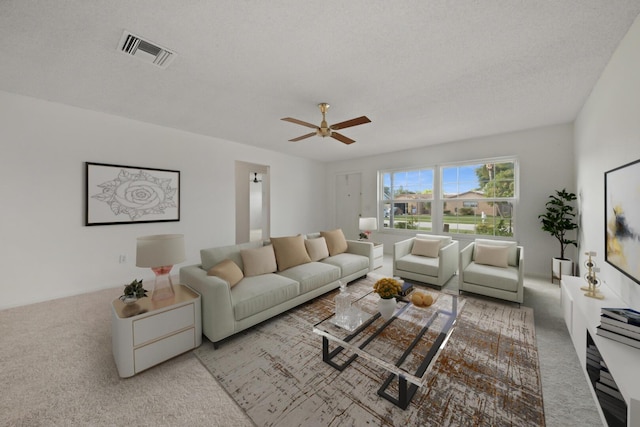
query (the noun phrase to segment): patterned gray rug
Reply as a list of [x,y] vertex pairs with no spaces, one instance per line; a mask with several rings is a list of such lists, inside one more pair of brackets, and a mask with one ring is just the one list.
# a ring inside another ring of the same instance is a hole
[[[336,290],[224,341],[216,351],[207,339],[195,352],[198,358],[253,421],[257,426],[359,426],[363,425],[416,426],[544,426],[544,412],[532,309],[464,295],[464,306],[452,335],[428,377],[428,382],[416,394],[406,411],[378,396],[377,391],[388,373],[358,358],[341,373],[323,362],[321,356],[322,338],[312,332],[312,324],[332,309]],[[366,289],[373,285],[375,279],[365,278],[349,285],[350,290]]]

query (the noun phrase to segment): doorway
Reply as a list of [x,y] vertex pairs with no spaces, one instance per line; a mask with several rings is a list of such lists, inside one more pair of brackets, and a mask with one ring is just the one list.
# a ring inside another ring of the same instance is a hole
[[268,239],[270,235],[270,199],[269,176],[269,166],[236,161],[235,179],[236,195],[236,243],[243,243]]

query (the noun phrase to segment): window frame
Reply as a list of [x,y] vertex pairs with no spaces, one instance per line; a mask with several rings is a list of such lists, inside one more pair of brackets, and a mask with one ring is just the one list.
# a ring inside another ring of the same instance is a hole
[[[378,232],[412,235],[419,232],[438,234],[443,233],[468,239],[481,238],[497,238],[505,240],[517,240],[517,212],[518,208],[520,180],[519,171],[519,162],[517,156],[505,156],[482,159],[460,161],[431,165],[409,166],[400,168],[382,169],[378,171],[378,181],[379,189],[377,197],[378,201]],[[415,200],[418,202],[423,201],[431,203],[431,230],[408,229],[385,227],[385,204],[393,205],[398,200],[393,197],[385,200],[384,179],[385,174],[391,174],[401,172],[419,171],[417,170],[433,170],[433,181],[432,198]],[[443,191],[443,176],[445,168],[472,166],[483,164],[499,164],[502,163],[513,163],[513,197],[507,197],[447,198]],[[463,204],[475,203],[479,205],[486,203],[510,203],[509,227],[511,228],[511,235],[496,234],[495,227],[492,234],[477,234],[474,229],[474,233],[461,233],[456,230],[444,230],[445,203],[454,201]]]

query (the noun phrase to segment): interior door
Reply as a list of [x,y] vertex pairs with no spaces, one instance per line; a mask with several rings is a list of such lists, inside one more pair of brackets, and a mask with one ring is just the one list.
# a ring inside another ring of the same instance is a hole
[[341,228],[347,239],[357,239],[359,236],[359,229],[358,224],[361,211],[361,173],[336,174],[336,214],[335,223],[337,228]]

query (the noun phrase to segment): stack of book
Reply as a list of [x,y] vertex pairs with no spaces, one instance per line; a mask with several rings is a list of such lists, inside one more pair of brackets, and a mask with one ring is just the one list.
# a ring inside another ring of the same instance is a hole
[[595,389],[598,399],[607,419],[609,425],[626,425],[627,409],[625,401],[607,367],[604,361],[601,361],[601,367],[599,373],[599,377],[595,383]]
[[601,336],[618,341],[625,344],[636,348],[640,348],[640,312],[627,308],[601,308],[601,324],[597,328],[596,334]]

